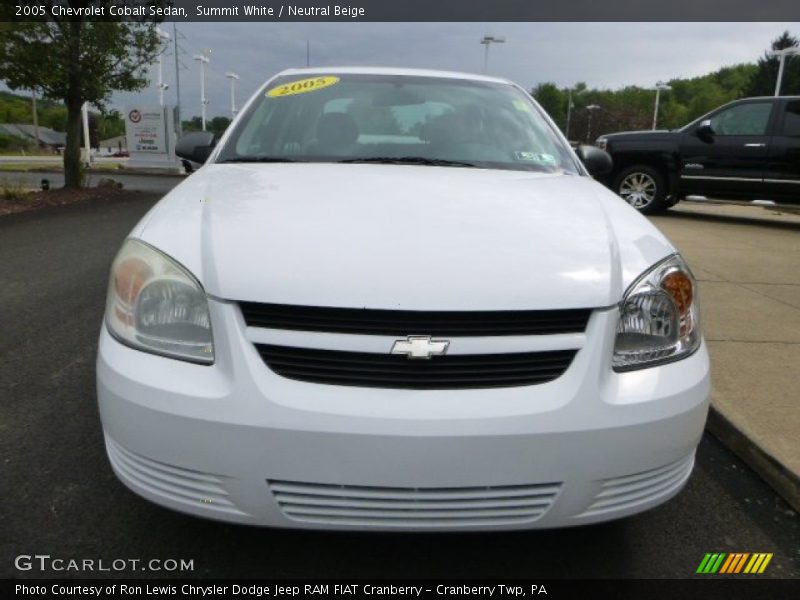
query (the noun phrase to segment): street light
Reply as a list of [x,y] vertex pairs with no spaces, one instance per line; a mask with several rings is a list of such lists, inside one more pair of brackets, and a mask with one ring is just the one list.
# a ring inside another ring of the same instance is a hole
[[486,35],[481,39],[480,44],[485,45],[484,68],[484,73],[488,73],[488,66],[489,46],[493,43],[505,43],[505,37],[499,37]]
[[[565,136],[569,142],[569,134],[571,119],[571,112],[574,107],[573,98],[573,88],[569,88],[568,93],[568,107],[566,119],[565,132]],[[584,93],[587,89],[583,88],[575,93],[579,94]]]
[[93,159],[91,152],[90,139],[88,101],[83,103],[82,108],[82,121],[84,144],[84,163],[87,167],[92,165]]
[[[161,48],[157,59],[158,71],[159,104],[163,107],[164,105],[164,92],[169,86],[163,82],[162,55],[163,51]],[[168,43],[170,39],[170,35],[157,26],[156,28],[156,32],[160,39],[159,44],[164,43]]]
[[208,54],[210,54],[210,49],[201,54],[195,54],[192,58],[200,63],[200,84],[201,106],[201,118],[202,130],[206,131],[206,110],[207,100],[205,94],[205,65],[209,63],[210,61]]
[[41,141],[39,136],[38,113],[37,108],[36,89],[32,87],[31,91],[32,107],[32,119],[34,131],[34,135],[36,142],[36,149],[38,150],[41,146]]
[[586,141],[589,142],[591,137],[591,133],[592,115],[594,111],[601,109],[599,105],[595,104],[591,104],[585,107],[588,112]]
[[795,56],[800,55],[800,47],[790,47],[784,49],[771,51],[767,53],[768,56],[773,57],[779,57],[779,67],[774,96],[779,96],[781,87],[785,63],[786,57]]
[[235,82],[240,78],[238,74],[233,72],[226,72],[225,76],[230,79],[231,87],[231,109],[232,119],[235,118],[237,112],[235,100]]
[[663,82],[657,82],[654,88],[653,88],[656,92],[655,101],[655,105],[653,118],[652,129],[655,130],[657,125],[658,112],[659,108],[660,92],[663,91],[667,91],[671,90],[671,87]]

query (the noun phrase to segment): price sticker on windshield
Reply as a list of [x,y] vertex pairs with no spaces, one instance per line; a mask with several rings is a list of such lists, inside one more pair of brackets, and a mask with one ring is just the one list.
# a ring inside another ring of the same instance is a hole
[[556,158],[550,154],[525,151],[517,151],[515,153],[517,160],[535,162],[541,165],[550,166],[556,166],[557,162]]
[[309,78],[286,83],[267,91],[266,95],[269,97],[281,97],[311,92],[334,85],[340,81],[339,77],[333,76],[323,76],[321,77]]

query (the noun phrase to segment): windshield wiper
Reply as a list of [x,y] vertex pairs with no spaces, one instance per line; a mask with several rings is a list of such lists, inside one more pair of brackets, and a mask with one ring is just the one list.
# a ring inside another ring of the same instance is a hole
[[403,157],[370,157],[346,159],[337,161],[341,163],[370,163],[393,164],[406,164],[435,166],[449,166],[460,167],[481,168],[477,165],[469,162],[411,156]]
[[288,163],[299,162],[298,160],[286,157],[262,156],[244,156],[243,157],[229,158],[218,162],[223,163]]

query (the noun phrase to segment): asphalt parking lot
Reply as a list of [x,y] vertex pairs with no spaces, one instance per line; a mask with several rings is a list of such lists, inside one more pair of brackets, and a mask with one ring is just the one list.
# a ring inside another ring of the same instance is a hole
[[[756,475],[709,434],[702,440],[694,473],[686,489],[667,505],[622,521],[582,528],[507,534],[330,534],[247,528],[201,520],[162,509],[137,497],[116,480],[105,457],[95,399],[94,360],[109,265],[123,237],[158,197],[141,193],[129,199],[89,205],[63,207],[0,218],[0,457],[0,532],[1,577],[59,577],[64,573],[15,570],[13,558],[21,554],[44,554],[65,558],[193,559],[192,577],[508,577],[691,577],[705,552],[773,552],[775,557],[763,577],[800,577],[800,524],[797,514]],[[177,573],[121,571],[113,576],[173,576]],[[677,227],[685,216],[659,217]],[[706,219],[704,226],[713,229],[715,221]]]

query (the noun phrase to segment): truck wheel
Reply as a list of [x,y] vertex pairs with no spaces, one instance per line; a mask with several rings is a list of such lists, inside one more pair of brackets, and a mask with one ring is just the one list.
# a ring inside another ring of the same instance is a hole
[[652,214],[664,211],[668,208],[666,183],[663,176],[654,168],[643,165],[637,165],[625,169],[619,173],[615,179],[613,188],[616,193],[637,210],[645,214]]

